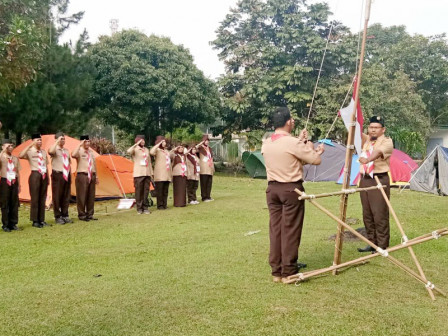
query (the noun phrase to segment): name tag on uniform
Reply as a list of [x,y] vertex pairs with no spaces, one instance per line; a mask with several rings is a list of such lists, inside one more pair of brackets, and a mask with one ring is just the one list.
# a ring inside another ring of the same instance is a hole
[[143,158],[140,162],[141,167],[142,166],[146,166],[146,162]]
[[16,173],[14,172],[7,172],[7,179],[10,180],[15,180],[16,178]]
[[200,171],[200,166],[196,166],[196,169],[199,174]]

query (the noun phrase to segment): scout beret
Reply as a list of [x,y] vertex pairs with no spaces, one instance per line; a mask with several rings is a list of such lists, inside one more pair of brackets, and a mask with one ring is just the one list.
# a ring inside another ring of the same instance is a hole
[[64,136],[64,133],[60,132],[59,132],[55,134],[55,139],[59,139],[57,138],[62,137]]
[[89,135],[81,135],[80,138],[81,142],[83,140],[90,140]]
[[11,144],[12,144],[12,141],[9,139],[3,139],[2,141],[2,145]]
[[378,123],[382,125],[383,128],[384,126],[384,119],[382,117],[378,116],[372,116],[369,121],[371,122],[369,123]]
[[35,133],[31,135],[31,139],[33,140],[36,139],[41,138],[41,134],[39,133]]

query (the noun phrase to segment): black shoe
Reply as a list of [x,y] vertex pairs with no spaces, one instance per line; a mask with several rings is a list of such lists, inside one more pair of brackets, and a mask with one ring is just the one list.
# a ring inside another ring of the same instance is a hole
[[6,232],[12,232],[10,231],[12,230],[7,227],[2,226],[3,231]]
[[43,226],[52,226],[52,225],[47,223],[44,221],[39,223]]
[[62,217],[58,217],[60,218],[56,218],[55,222],[58,224],[64,225],[66,223]]
[[90,217],[86,219],[91,220],[95,221],[99,219],[94,217]]
[[23,230],[16,225],[13,226],[9,229],[17,231],[19,231]]
[[68,217],[62,217],[62,219],[63,219],[65,223],[73,223],[73,220]]
[[301,263],[299,261],[297,265],[299,271],[301,268],[306,268],[307,266],[307,264],[305,263]]
[[38,228],[43,228],[43,225],[41,223],[37,222],[33,222],[32,226]]
[[91,221],[90,220],[89,218],[79,218],[79,220],[87,222]]
[[356,249],[359,250],[357,251],[362,253],[365,252],[374,252],[376,251],[373,247],[369,246],[364,247],[366,248],[360,248]]

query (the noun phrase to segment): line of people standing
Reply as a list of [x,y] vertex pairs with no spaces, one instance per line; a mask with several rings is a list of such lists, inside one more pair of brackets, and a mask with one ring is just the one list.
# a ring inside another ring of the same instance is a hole
[[[167,204],[169,188],[171,181],[173,185],[173,198],[175,207],[183,207],[189,204],[193,205],[199,203],[196,196],[200,180],[201,190],[201,197],[203,202],[212,202],[211,193],[214,170],[213,154],[209,144],[209,140],[208,135],[204,135],[201,142],[195,146],[179,145],[168,151],[166,138],[162,136],[156,136],[155,144],[149,151],[145,146],[145,139],[143,135],[138,135],[135,139],[135,144],[129,148],[127,152],[131,156],[134,163],[134,172],[133,170],[136,204],[136,209],[139,214],[149,214],[149,210],[148,197],[151,183],[154,182],[158,210],[163,210],[167,209]],[[151,156],[154,157],[154,168],[152,168]]]
[[[20,184],[20,172],[21,168],[19,158],[28,160],[31,172],[28,182],[31,199],[30,210],[30,218],[33,227],[42,228],[49,225],[45,220],[45,211],[49,181],[47,152],[42,148],[42,138],[40,134],[32,134],[32,142],[21,151],[18,158],[12,155],[14,147],[11,141],[7,139],[3,140],[0,161],[1,180],[0,187],[0,199],[2,214],[2,229],[6,232],[19,229],[18,225],[18,215]],[[79,146],[70,154],[65,147],[65,137],[63,133],[56,133],[55,142],[49,149],[48,153],[51,158],[52,167],[51,176],[52,198],[55,222],[59,224],[64,224],[74,222],[70,219],[68,210],[71,196],[71,157],[77,161],[77,172],[75,181],[78,218],[84,221],[98,220],[94,216],[95,185],[99,183],[96,173],[96,164],[94,152],[90,147],[90,140],[88,135],[81,136]]]

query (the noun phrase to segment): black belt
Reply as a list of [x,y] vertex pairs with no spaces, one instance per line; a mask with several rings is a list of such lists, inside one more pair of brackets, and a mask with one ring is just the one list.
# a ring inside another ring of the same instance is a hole
[[[87,172],[77,172],[77,174],[89,175],[88,174]],[[92,174],[96,174],[96,172],[92,172],[91,174],[94,175]]]
[[302,184],[303,182],[302,178],[301,180],[300,180],[293,182],[284,182],[272,181],[268,181],[268,185],[277,184]]
[[[388,172],[383,172],[385,173],[374,173],[373,176],[382,177],[387,176],[388,174]],[[363,178],[367,178],[372,179],[369,174],[365,174],[364,173]]]

